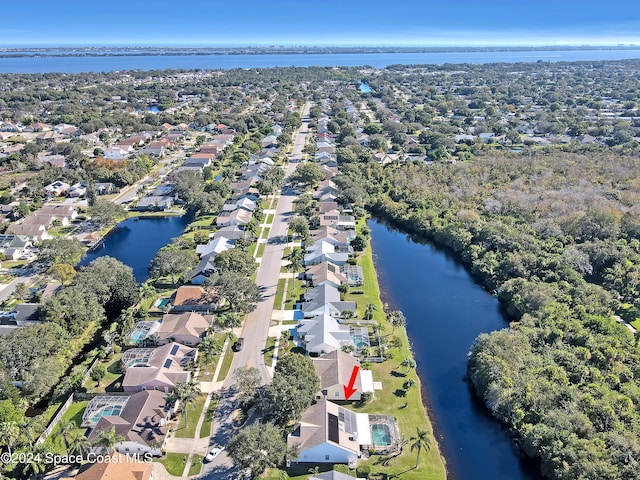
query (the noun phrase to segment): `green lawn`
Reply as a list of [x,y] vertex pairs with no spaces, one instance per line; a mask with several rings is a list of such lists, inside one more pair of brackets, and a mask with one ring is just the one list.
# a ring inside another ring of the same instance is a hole
[[202,411],[207,394],[201,394],[198,398],[195,403],[187,407],[187,415],[182,415],[177,429],[174,435],[178,438],[195,438],[196,434],[196,427]]
[[192,462],[189,469],[188,476],[190,476],[199,475],[202,469],[204,457],[200,455],[196,454],[194,454],[192,460]]
[[212,398],[207,410],[200,432],[200,438],[204,438],[210,436],[211,432],[211,428],[213,421],[215,412],[217,405],[217,400],[214,398]]
[[[76,423],[79,428],[82,422],[82,416],[89,401],[73,402],[62,417],[61,421],[65,421],[70,420]],[[60,427],[59,429],[60,421],[58,423],[44,443],[45,447],[50,451],[55,453],[64,454],[66,453],[63,443],[59,437]]]
[[262,257],[264,254],[265,249],[266,245],[266,242],[258,244],[257,257]]
[[157,460],[156,461],[164,465],[166,469],[169,474],[174,476],[181,477],[185,467],[188,456],[187,454],[177,453],[167,453],[165,457]]
[[264,352],[264,360],[267,367],[272,365],[275,349],[276,337],[268,337],[265,347]]
[[267,239],[269,235],[270,231],[270,229],[269,227],[265,227],[264,229],[263,227],[262,233],[260,237],[262,239]]
[[84,386],[88,393],[101,393],[117,391],[121,391],[123,375],[121,368],[121,362],[122,354],[118,353],[113,355],[111,359],[106,363],[103,364],[106,366],[107,372],[105,376],[101,381],[99,386],[97,386],[95,381],[90,378],[85,382]]
[[640,318],[637,318],[633,321],[629,323],[637,330],[640,330]]
[[285,285],[288,279],[282,278],[278,280],[278,283],[274,299],[274,310],[278,310],[282,309],[282,305]]
[[268,214],[265,223],[268,224],[272,224],[274,219],[275,214]]
[[303,295],[306,291],[303,287],[305,283],[303,280],[289,278],[287,288],[286,302],[285,309],[293,309],[296,303],[298,303],[301,295]]
[[223,381],[226,377],[230,369],[233,358],[234,353],[232,349],[232,343],[230,342],[227,348],[220,371],[218,376],[217,381]]

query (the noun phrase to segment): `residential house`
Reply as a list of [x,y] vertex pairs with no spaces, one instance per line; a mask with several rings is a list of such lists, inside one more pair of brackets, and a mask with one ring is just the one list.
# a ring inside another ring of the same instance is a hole
[[41,224],[19,223],[21,224],[15,223],[8,227],[6,233],[25,237],[32,241],[38,242],[44,240],[53,238],[53,236],[47,232],[46,226]]
[[300,420],[295,424],[293,432],[287,436],[287,448],[297,448],[298,454],[297,461],[301,463],[314,463],[347,464],[355,466],[361,455],[361,449],[367,449],[372,443],[368,413],[356,413],[329,401],[321,400],[304,412]]
[[357,478],[334,470],[330,471],[311,475],[308,480],[358,480]]
[[[166,405],[166,394],[156,391],[141,391],[130,396],[119,415],[102,416],[92,430],[88,437],[89,442],[95,442],[99,437],[100,432],[107,431],[114,427],[116,433],[124,439],[113,447],[121,454],[150,454],[154,456],[161,456],[166,440],[169,429],[167,422],[172,412]],[[143,476],[136,476],[136,480],[142,480]],[[98,465],[103,462],[99,462],[93,465]],[[123,477],[114,477],[119,480]]]
[[242,208],[250,212],[254,212],[257,207],[256,202],[245,197],[232,202],[226,203],[222,206],[222,212],[230,212],[239,208]]
[[130,150],[127,148],[118,146],[114,146],[109,148],[105,148],[103,154],[104,158],[106,159],[119,161],[128,158]]
[[341,301],[339,292],[337,288],[327,283],[308,289],[304,295],[305,302],[302,305],[302,310],[305,318],[310,318],[324,313],[339,317],[343,311],[356,311],[356,303],[352,301]]
[[4,255],[6,259],[15,260],[24,255],[28,249],[32,244],[31,240],[25,236],[8,234],[0,234],[0,252]]
[[[80,471],[74,478],[77,480],[152,480],[153,463],[146,461],[137,461],[133,458],[117,453],[110,456],[109,460],[92,463],[88,463],[82,467]],[[333,480],[347,480],[336,478]]]
[[234,243],[227,238],[222,236],[211,240],[206,244],[196,245],[196,252],[200,257],[209,255],[213,254],[214,256],[224,251],[234,248]]
[[320,226],[331,226],[340,230],[355,229],[356,224],[355,219],[352,215],[344,215],[337,210],[333,210],[319,215]]
[[180,383],[187,383],[191,378],[191,373],[187,368],[190,363],[195,362],[198,350],[178,343],[168,343],[157,348],[132,348],[123,353],[122,362],[125,373],[122,383],[123,392],[134,392],[146,390],[157,390],[166,393],[173,391],[176,385]]
[[224,227],[225,226],[230,226],[234,225],[238,226],[247,224],[251,221],[252,217],[252,212],[248,211],[244,209],[237,209],[229,213],[223,212],[216,219],[216,225]]
[[320,380],[320,391],[315,399],[323,399],[333,401],[346,401],[344,386],[350,384],[351,377],[354,371],[357,371],[353,387],[356,391],[350,395],[348,400],[354,401],[361,399],[363,393],[374,393],[374,388],[372,372],[361,368],[359,360],[355,357],[338,349],[315,358],[311,358],[312,362]]
[[165,154],[167,149],[166,145],[162,142],[158,141],[151,142],[144,148],[140,152],[141,154],[145,154],[156,157],[163,157]]
[[345,275],[340,272],[340,267],[330,262],[326,261],[311,266],[307,268],[303,278],[310,280],[313,286],[318,286],[327,283],[337,288],[341,285],[347,285],[348,281]]
[[304,265],[312,265],[328,261],[338,266],[343,265],[347,262],[349,256],[349,252],[335,252],[335,245],[324,240],[321,240],[314,243],[306,249],[304,260]]
[[224,237],[234,242],[240,239],[244,239],[246,236],[246,232],[240,228],[236,225],[230,225],[221,228],[214,233],[212,237],[214,239],[221,238],[219,237]]
[[207,255],[203,255],[199,263],[189,274],[190,283],[193,285],[203,285],[210,276],[218,270],[214,262],[216,254],[212,253]]
[[45,194],[56,196],[60,196],[64,194],[70,187],[70,185],[62,181],[58,180],[44,187]]
[[38,218],[41,223],[49,225],[55,221],[59,222],[61,225],[66,226],[70,224],[77,216],[77,212],[72,205],[62,204],[46,204],[26,218],[34,217]]
[[313,242],[323,240],[331,243],[335,246],[337,251],[350,251],[350,243],[355,237],[357,233],[353,230],[339,230],[331,226],[324,226],[310,231],[310,237]]
[[175,294],[172,304],[172,312],[186,312],[191,311],[204,312],[208,312],[216,309],[217,305],[214,294],[211,290],[200,286],[189,286],[185,285],[178,288]]
[[296,330],[297,336],[303,341],[304,347],[308,353],[319,355],[331,352],[353,344],[350,327],[342,325],[333,317],[329,313],[324,313],[315,316],[310,319],[305,319],[301,321]]
[[143,211],[165,211],[169,210],[173,207],[174,201],[173,197],[167,196],[152,196],[146,196],[139,200],[135,208],[136,210]]
[[86,193],[87,189],[86,185],[84,183],[80,182],[75,184],[71,186],[67,192],[67,196],[69,197],[76,198],[84,197]]
[[189,346],[196,345],[204,338],[211,327],[214,319],[214,315],[204,315],[194,312],[187,312],[179,314],[165,314],[162,318],[159,328],[155,332],[157,336],[159,345],[173,341]]

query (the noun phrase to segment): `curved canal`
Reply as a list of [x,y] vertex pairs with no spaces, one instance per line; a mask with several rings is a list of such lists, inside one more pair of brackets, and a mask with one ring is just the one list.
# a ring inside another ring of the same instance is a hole
[[460,262],[446,252],[428,243],[420,243],[380,221],[371,220],[369,224],[375,264],[382,292],[382,299],[393,309],[402,310],[407,319],[407,331],[412,343],[426,400],[442,452],[446,459],[449,477],[457,480],[488,479],[529,480],[540,479],[537,466],[521,459],[508,434],[490,415],[479,400],[473,396],[469,384],[464,381],[467,364],[467,354],[474,340],[479,334],[507,327],[507,322],[500,312],[498,301],[475,282]]
[[181,235],[187,226],[193,219],[193,214],[189,213],[181,216],[151,217],[140,217],[130,218],[117,225],[104,239],[102,243],[87,253],[79,265],[86,265],[95,259],[102,256],[110,256],[131,267],[136,281],[140,283],[146,281],[149,277],[148,267],[158,250],[170,243],[172,239]]

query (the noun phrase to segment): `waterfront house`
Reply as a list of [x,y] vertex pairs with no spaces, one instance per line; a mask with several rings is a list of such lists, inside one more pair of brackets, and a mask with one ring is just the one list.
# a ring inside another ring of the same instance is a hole
[[349,397],[349,400],[360,400],[364,392],[374,394],[374,388],[372,372],[361,368],[359,360],[353,356],[340,350],[335,350],[318,357],[311,359],[315,369],[320,379],[320,391],[315,398],[318,400],[322,399],[334,401],[346,401],[345,395],[344,386],[349,384],[353,370],[357,367],[357,373],[353,387],[356,391]]
[[234,248],[234,242],[223,236],[219,236],[219,237],[209,240],[209,242],[205,244],[201,244],[196,246],[196,252],[200,257],[212,255],[217,255],[220,253]]
[[213,291],[200,286],[194,286],[185,285],[178,288],[174,296],[173,302],[172,312],[185,312],[189,311],[208,312],[217,308],[217,302]]
[[193,285],[203,285],[210,276],[218,270],[214,262],[216,254],[212,253],[207,255],[203,255],[199,263],[189,274],[190,283]]
[[343,311],[355,311],[356,307],[356,303],[352,301],[341,301],[338,289],[332,285],[325,283],[308,290],[304,295],[305,302],[302,305],[302,310],[305,318],[309,318],[326,313],[337,317],[341,316]]
[[336,248],[335,245],[324,240],[321,240],[314,243],[306,249],[304,260],[304,265],[312,265],[328,261],[339,266],[344,265],[347,261],[349,257],[349,252],[336,252]]
[[224,212],[216,218],[216,225],[224,227],[225,226],[231,226],[235,225],[237,226],[244,225],[248,224],[251,220],[252,216],[252,212],[248,211],[244,209],[237,209],[228,213]]
[[142,211],[168,211],[173,207],[174,201],[173,197],[162,195],[164,196],[157,196],[151,195],[141,198],[136,205],[135,210]]
[[350,328],[340,324],[337,320],[327,313],[323,313],[312,318],[302,320],[298,326],[296,331],[299,338],[303,341],[304,347],[308,353],[313,354],[320,355],[338,350],[349,345],[353,345]]
[[296,461],[301,463],[346,464],[354,467],[361,455],[361,450],[369,447],[372,443],[369,422],[369,415],[365,413],[356,413],[329,401],[320,400],[305,411],[299,421],[295,424],[293,432],[287,436],[287,447],[292,448],[297,447],[299,453]]
[[327,283],[337,288],[340,286],[348,283],[347,277],[340,272],[340,267],[330,262],[326,261],[311,266],[307,268],[304,274],[304,278],[311,281],[312,286],[318,286]]

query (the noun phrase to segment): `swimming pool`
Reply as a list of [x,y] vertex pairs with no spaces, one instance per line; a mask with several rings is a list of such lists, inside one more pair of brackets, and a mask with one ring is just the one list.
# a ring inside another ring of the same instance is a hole
[[371,425],[372,436],[373,442],[375,447],[385,447],[391,445],[391,435],[390,430],[388,425],[379,423]]
[[123,405],[115,405],[113,406],[109,406],[105,407],[92,416],[90,421],[94,424],[97,424],[101,417],[108,416],[116,416],[120,414],[123,408]]

